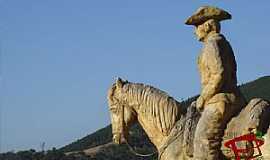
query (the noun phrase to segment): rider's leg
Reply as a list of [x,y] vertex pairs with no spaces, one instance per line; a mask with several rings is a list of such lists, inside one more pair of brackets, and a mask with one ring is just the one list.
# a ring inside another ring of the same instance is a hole
[[225,112],[226,103],[224,102],[219,102],[215,103],[206,105],[199,121],[195,132],[194,143],[194,150],[193,159],[196,160],[220,160],[221,152],[220,148],[224,131],[226,124],[225,120],[226,122],[227,117],[225,117]]

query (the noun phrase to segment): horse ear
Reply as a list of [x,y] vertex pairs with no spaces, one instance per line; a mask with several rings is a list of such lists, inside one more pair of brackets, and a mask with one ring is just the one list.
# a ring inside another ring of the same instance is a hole
[[118,77],[117,81],[116,82],[116,87],[118,88],[122,88],[124,83],[122,79]]

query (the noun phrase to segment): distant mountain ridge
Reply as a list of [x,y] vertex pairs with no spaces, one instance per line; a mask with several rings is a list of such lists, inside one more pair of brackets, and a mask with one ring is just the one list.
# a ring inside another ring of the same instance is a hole
[[[65,152],[82,151],[94,147],[110,143],[112,141],[111,124],[105,127],[72,143],[61,148],[58,150]],[[259,97],[270,101],[270,76],[265,76],[255,80],[239,86],[241,90],[247,101],[253,98]],[[124,159],[135,159],[139,159],[141,158],[136,156],[132,155],[125,145],[116,146],[114,145],[108,145],[107,147],[104,147],[91,157],[98,159],[120,159],[121,156],[125,157]],[[153,152],[155,149],[140,126],[137,124],[131,128],[130,135],[130,143],[136,148],[138,152],[142,153],[146,153]],[[188,106],[192,101],[196,100],[197,96],[195,96],[190,98],[185,101],[181,102],[183,106]],[[149,157],[149,160],[154,158],[153,157]],[[115,158],[116,154],[118,158]],[[143,159],[148,159],[147,157]]]
[[246,99],[249,100],[253,98],[262,98],[268,100],[270,100],[270,76],[266,76],[259,78],[253,81],[246,83],[245,84],[240,86],[240,88]]

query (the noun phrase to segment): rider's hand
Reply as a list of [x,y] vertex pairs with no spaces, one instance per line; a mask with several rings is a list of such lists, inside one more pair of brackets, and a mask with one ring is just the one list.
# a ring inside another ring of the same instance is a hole
[[196,106],[197,110],[201,111],[199,112],[203,111],[204,108],[203,108],[205,101],[203,98],[204,97],[199,96],[196,101]]

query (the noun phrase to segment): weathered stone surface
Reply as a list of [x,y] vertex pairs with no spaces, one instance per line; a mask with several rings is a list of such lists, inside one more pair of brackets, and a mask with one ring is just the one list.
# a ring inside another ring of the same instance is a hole
[[[113,133],[113,137],[114,142],[119,143],[123,142],[122,138],[127,139],[128,129],[135,120],[138,121],[149,137],[151,141],[156,147],[159,153],[167,155],[163,157],[171,157],[172,160],[176,156],[182,156],[178,153],[182,151],[175,148],[173,149],[166,149],[170,146],[178,147],[182,144],[181,139],[177,140],[174,140],[175,137],[182,136],[181,132],[179,131],[185,129],[180,125],[175,125],[179,119],[184,118],[182,115],[186,112],[185,109],[180,106],[180,103],[166,93],[162,91],[151,86],[146,85],[137,83],[131,83],[120,79],[109,89],[108,96],[109,106],[111,113],[111,117]],[[172,130],[178,132],[171,132]],[[174,145],[170,145],[173,143]]]
[[183,149],[187,157],[192,157],[193,155],[194,149],[193,144],[196,127],[200,117],[201,117],[200,113],[197,111],[196,107],[196,103],[195,101],[188,107],[187,112],[185,116],[185,127],[183,139]]
[[220,35],[220,25],[218,21],[229,15],[228,13],[220,9],[213,7],[201,7],[195,15],[192,16],[189,20],[194,23],[203,22],[195,27],[195,33],[199,41],[202,41],[204,46],[198,58],[198,68],[200,73],[201,83],[201,93],[199,97],[196,101],[196,107],[203,112],[197,126],[194,139],[194,160],[199,160],[203,159],[212,160],[221,159],[221,153],[220,149],[222,140],[223,133],[229,120],[236,114],[239,113],[246,104],[237,86],[236,67],[236,63],[233,51],[231,45],[221,33]]
[[[239,136],[243,135],[248,134],[251,132],[255,133],[258,131],[264,133],[266,133],[269,126],[270,120],[269,118],[270,114],[270,106],[269,102],[259,98],[256,98],[251,100],[247,106],[241,111],[239,115],[235,117],[228,123],[227,128],[225,131],[225,135],[223,138],[223,143],[222,148],[223,152],[226,156],[227,157],[233,158],[235,156],[233,152],[229,149],[224,146],[225,142]],[[237,147],[240,148],[246,148],[249,144],[245,142],[243,142],[237,143]],[[248,157],[252,155],[253,154],[253,150],[249,150],[252,151],[246,154],[242,154],[242,156]],[[263,147],[265,146],[264,144]]]
[[265,160],[269,160],[268,159],[270,160],[270,126],[267,133],[264,137],[265,141],[265,143],[262,147],[262,151],[263,157]]
[[204,6],[202,7],[201,7],[190,17],[185,21],[185,24],[190,25],[199,25],[206,21],[210,19],[214,19],[218,21],[229,19],[231,19],[231,15],[227,12],[219,8],[210,6]]
[[[193,158],[194,150],[193,146],[198,145],[194,141],[194,136],[198,121],[201,117],[201,113],[196,108],[196,102],[194,102],[186,109],[181,107],[179,102],[164,92],[156,88],[146,85],[136,83],[126,82],[118,82],[123,84],[121,85],[113,85],[108,94],[109,104],[111,112],[113,133],[115,135],[119,135],[120,139],[113,139],[116,143],[125,142],[120,140],[128,137],[128,129],[136,120],[140,123],[148,136],[158,150],[161,160],[185,160]],[[233,159],[234,157],[233,153],[227,148],[223,146],[226,141],[246,133],[249,128],[254,128],[261,131],[266,130],[265,128],[269,127],[270,120],[269,103],[261,99],[254,99],[238,114],[230,121],[224,135],[222,135],[223,143],[221,150],[223,154],[221,156],[225,155],[229,158]],[[164,127],[166,126],[172,126],[172,128]],[[169,121],[171,125],[167,124]]]

